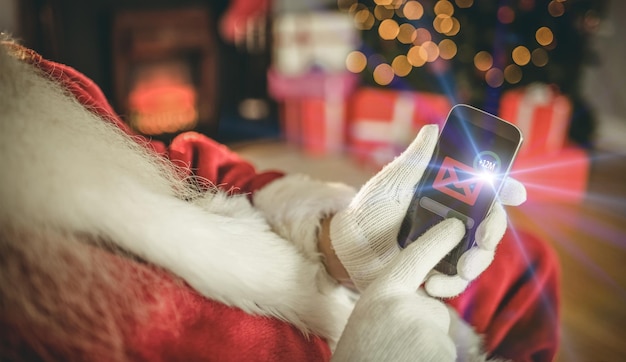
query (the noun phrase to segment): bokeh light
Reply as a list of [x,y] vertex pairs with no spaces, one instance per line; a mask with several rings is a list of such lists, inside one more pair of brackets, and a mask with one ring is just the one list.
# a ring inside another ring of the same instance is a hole
[[374,2],[378,5],[387,5],[387,6],[392,4],[393,0],[374,0]]
[[396,75],[400,77],[404,77],[408,75],[411,71],[413,67],[412,66],[408,60],[407,56],[403,55],[398,56],[393,59],[391,66],[395,74]]
[[504,68],[504,77],[506,81],[510,84],[516,84],[520,82],[522,78],[523,74],[521,68],[515,64],[511,64]]
[[536,32],[536,39],[539,44],[543,46],[546,46],[552,43],[554,38],[552,31],[547,27],[540,27]]
[[515,13],[513,9],[509,6],[502,6],[498,9],[497,14],[497,20],[504,24],[510,24],[514,21],[515,17]]
[[356,12],[354,16],[355,26],[356,24],[357,29],[362,30],[368,30],[372,28],[375,22],[375,19],[372,13],[367,9],[361,9]]
[[564,7],[563,3],[553,0],[548,4],[548,11],[551,16],[555,17],[559,17],[563,15],[565,11],[565,7]]
[[453,27],[454,24],[452,19],[449,15],[443,14],[438,14],[433,21],[433,26],[436,31],[443,34],[451,31]]
[[500,70],[500,69],[495,67],[488,70],[485,75],[485,79],[488,85],[493,88],[497,88],[501,86],[503,84],[504,80],[504,76],[502,70]]
[[427,53],[427,62],[434,62],[439,56],[439,48],[437,44],[431,41],[426,41],[421,45],[423,49],[425,49]]
[[547,51],[542,48],[538,48],[532,51],[532,62],[535,66],[540,67],[547,65],[549,61],[549,57]]
[[358,73],[362,72],[365,68],[367,64],[367,59],[364,53],[357,51],[352,51],[347,55],[346,60],[346,66],[347,70],[353,73]]
[[392,68],[389,64],[383,63],[380,64],[374,69],[373,76],[375,82],[380,85],[386,85],[390,84],[394,77],[394,72]]
[[515,63],[520,66],[522,66],[526,65],[530,62],[531,58],[531,55],[529,49],[524,46],[519,46],[515,48],[514,48],[512,52],[512,58]]
[[416,45],[420,45],[427,41],[431,41],[432,40],[432,36],[430,32],[427,29],[423,28],[417,28],[415,32],[415,38],[413,42]]
[[374,16],[379,20],[389,19],[393,17],[394,13],[394,9],[385,6],[379,5],[377,5],[374,9]]
[[358,0],[337,0],[337,6],[339,10],[343,11],[347,11],[353,7],[354,5],[358,3]]
[[411,44],[416,38],[416,32],[415,28],[412,24],[406,23],[400,25],[399,30],[397,37],[398,41],[399,41],[404,44]]
[[445,32],[445,35],[449,36],[453,36],[457,34],[460,30],[460,22],[455,17],[451,17],[452,23],[452,28],[447,32]]
[[454,6],[449,1],[445,0],[440,0],[435,4],[434,9],[434,11],[436,15],[446,15],[449,17],[453,16],[454,10]]
[[444,39],[438,44],[439,50],[439,54],[442,59],[450,60],[451,59],[455,57],[457,53],[457,46],[455,42],[450,39]]
[[473,0],[455,0],[456,5],[460,8],[468,8],[472,6],[473,4]]
[[419,67],[423,66],[426,62],[428,58],[428,53],[426,49],[419,45],[414,45],[416,46],[411,47],[407,53],[407,59],[411,65],[415,67]]
[[415,1],[407,1],[402,9],[403,9],[403,13],[406,18],[410,20],[418,20],[423,16],[424,12],[423,6],[419,2]]
[[391,19],[384,19],[380,24],[378,30],[379,35],[382,39],[387,40],[391,40],[395,39],[399,32],[399,25],[395,20]]
[[485,51],[479,51],[474,57],[474,64],[477,69],[482,71],[486,71],[490,69],[492,67],[493,63],[493,58],[489,52]]

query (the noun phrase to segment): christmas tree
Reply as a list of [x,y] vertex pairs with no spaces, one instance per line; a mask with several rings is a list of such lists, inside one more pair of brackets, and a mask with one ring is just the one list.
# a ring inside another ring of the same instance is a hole
[[446,94],[453,103],[468,103],[497,114],[501,92],[537,82],[554,85],[572,100],[574,108],[569,137],[582,144],[589,144],[593,130],[593,116],[580,94],[583,66],[594,58],[588,43],[599,25],[608,0],[501,0],[497,1],[449,0],[338,0],[339,9],[350,13],[362,34],[363,43],[361,49],[350,54],[347,61],[348,69],[361,75],[364,83],[371,86],[432,92]]

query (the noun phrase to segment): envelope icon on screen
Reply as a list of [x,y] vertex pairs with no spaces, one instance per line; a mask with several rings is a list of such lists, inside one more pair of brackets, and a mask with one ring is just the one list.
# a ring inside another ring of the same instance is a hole
[[476,176],[476,171],[471,167],[449,157],[445,157],[433,183],[433,188],[471,206],[475,204],[485,181]]

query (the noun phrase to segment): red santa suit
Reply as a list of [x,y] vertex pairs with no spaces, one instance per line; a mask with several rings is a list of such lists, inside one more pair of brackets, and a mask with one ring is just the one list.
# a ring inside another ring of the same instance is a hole
[[[157,361],[175,360],[256,361],[325,361],[331,358],[330,346],[318,336],[305,336],[300,330],[279,319],[249,315],[241,310],[203,297],[188,285],[165,270],[145,262],[94,248],[94,252],[130,273],[140,272],[151,277],[123,287],[145,292],[145,304],[155,306],[143,323],[130,326],[124,330],[129,356],[134,360]],[[541,240],[528,233],[509,231],[501,242],[492,265],[459,296],[446,301],[480,334],[484,336],[486,350],[495,356],[521,361],[548,361],[553,359],[557,351],[559,338],[559,272],[557,259],[553,251]],[[168,145],[139,137],[136,139],[177,164],[185,166],[189,173],[204,177],[219,187],[232,193],[245,193],[252,200],[269,185],[278,182],[288,185],[297,184],[300,179],[296,176],[273,171],[259,172],[248,162],[224,146],[199,133],[189,132],[178,136]],[[103,118],[110,121],[129,134],[133,133],[111,107],[97,85],[80,73],[70,67],[43,59],[32,51],[23,49],[23,59],[34,64],[64,86],[84,105]],[[10,336],[11,332],[3,328],[3,348],[29,349]],[[106,356],[92,356],[94,360],[107,360]],[[320,210],[311,210],[312,216]]]

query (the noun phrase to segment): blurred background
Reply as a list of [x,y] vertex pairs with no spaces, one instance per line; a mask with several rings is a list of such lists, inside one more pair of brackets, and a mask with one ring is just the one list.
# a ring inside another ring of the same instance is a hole
[[626,355],[621,338],[626,329],[626,274],[622,266],[626,256],[626,81],[624,72],[626,19],[626,2],[603,0],[257,0],[0,0],[0,27],[47,58],[69,65],[96,81],[121,117],[138,133],[166,141],[192,129],[226,144],[263,169],[275,168],[290,172],[303,172],[325,180],[342,181],[358,187],[406,147],[423,124],[442,123],[453,104],[467,103],[498,115],[521,128],[526,139],[512,173],[528,188],[528,203],[510,211],[511,226],[529,231],[546,240],[558,253],[562,267],[561,344],[558,361],[625,361]]

